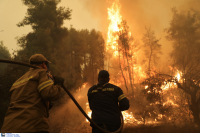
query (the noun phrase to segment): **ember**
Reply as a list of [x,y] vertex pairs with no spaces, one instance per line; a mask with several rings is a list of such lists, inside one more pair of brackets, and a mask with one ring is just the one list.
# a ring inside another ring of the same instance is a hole
[[[86,103],[86,111],[87,115],[91,118],[92,111],[91,111],[89,107],[89,103]],[[87,122],[89,122],[87,118],[86,121]]]

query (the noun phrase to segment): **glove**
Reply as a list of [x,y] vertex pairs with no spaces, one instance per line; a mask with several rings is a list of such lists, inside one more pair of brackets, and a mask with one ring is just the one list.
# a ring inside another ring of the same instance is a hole
[[63,85],[65,79],[61,77],[55,76],[53,76],[54,81],[54,85]]

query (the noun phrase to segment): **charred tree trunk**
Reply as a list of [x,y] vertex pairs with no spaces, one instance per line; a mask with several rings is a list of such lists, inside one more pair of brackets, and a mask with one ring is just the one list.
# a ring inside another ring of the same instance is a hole
[[152,48],[150,46],[151,50],[149,59],[149,63],[148,72],[149,77],[151,77],[151,64],[152,52]]
[[123,70],[121,66],[120,57],[120,51],[118,49],[119,55],[119,66],[122,74],[123,80],[124,78],[124,82],[127,92],[128,95],[128,89],[125,76],[124,75]]
[[193,93],[191,96],[191,104],[190,108],[193,114],[194,119],[194,123],[200,125],[200,121],[199,114],[200,110],[199,112],[198,102],[196,102],[196,93]]
[[[131,59],[132,71],[131,70],[132,78],[132,83],[134,86],[134,64],[132,58]],[[133,96],[134,96],[134,95],[133,94]]]
[[193,115],[194,119],[194,123],[200,125],[199,112],[199,110],[197,109],[199,109],[197,104],[193,104],[192,103],[191,108]]
[[200,111],[199,106],[200,100],[200,96],[197,100],[197,92],[200,88],[198,88],[200,87],[189,85],[195,89],[191,90],[190,89],[190,88],[186,86],[186,84],[185,82],[183,87],[180,83],[176,83],[178,84],[178,88],[180,88],[185,92],[189,94],[191,98],[191,102],[190,107],[189,107],[192,112],[193,118],[195,119],[193,119],[195,124],[200,125],[200,120],[199,115]]
[[132,80],[130,67],[128,57],[126,52],[126,57],[128,68],[129,78],[132,92],[133,97],[134,95],[134,93]]

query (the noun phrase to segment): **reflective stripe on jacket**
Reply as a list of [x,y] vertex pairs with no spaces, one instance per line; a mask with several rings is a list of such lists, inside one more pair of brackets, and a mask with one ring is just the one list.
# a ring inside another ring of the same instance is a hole
[[48,77],[45,69],[35,69],[31,68],[31,69],[16,81],[12,86],[10,90],[11,94],[11,99],[9,107],[5,117],[1,132],[6,133],[15,133],[36,132],[49,132],[48,117],[48,106],[49,102],[58,98],[60,93],[61,87],[57,85],[54,85],[54,82]]

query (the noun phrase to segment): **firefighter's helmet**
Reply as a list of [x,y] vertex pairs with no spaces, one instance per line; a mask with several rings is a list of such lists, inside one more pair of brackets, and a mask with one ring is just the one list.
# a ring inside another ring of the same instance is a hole
[[29,60],[29,63],[32,64],[39,64],[45,62],[52,63],[46,59],[42,54],[35,54],[31,56]]

